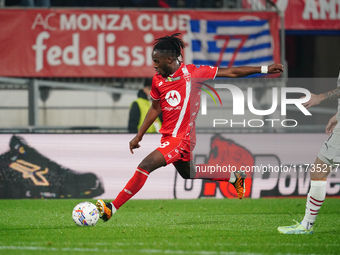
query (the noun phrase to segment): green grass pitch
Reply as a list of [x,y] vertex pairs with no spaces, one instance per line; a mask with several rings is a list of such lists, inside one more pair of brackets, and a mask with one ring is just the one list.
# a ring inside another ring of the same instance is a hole
[[277,226],[294,224],[293,219],[300,221],[303,217],[305,206],[305,198],[283,198],[281,199],[246,199],[242,200],[230,199],[167,200],[131,200],[120,209],[111,220],[105,223],[100,220],[95,227],[78,227],[72,220],[71,214],[73,207],[82,200],[0,200],[0,254],[123,254],[196,254],[200,255],[235,254],[340,254],[340,199],[326,198],[314,228],[314,235],[283,235],[278,233]]

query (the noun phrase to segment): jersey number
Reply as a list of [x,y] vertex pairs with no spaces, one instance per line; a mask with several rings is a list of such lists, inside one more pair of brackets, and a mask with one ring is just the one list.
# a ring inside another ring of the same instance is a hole
[[164,148],[170,144],[170,141],[169,143],[168,141],[163,143],[158,147],[163,148]]

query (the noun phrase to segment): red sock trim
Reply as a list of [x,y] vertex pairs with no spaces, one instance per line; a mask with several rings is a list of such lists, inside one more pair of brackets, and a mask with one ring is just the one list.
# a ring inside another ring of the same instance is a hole
[[136,171],[140,172],[145,175],[148,176],[149,176],[150,173],[147,171],[141,168],[137,167],[137,170]]
[[323,203],[324,200],[317,200],[311,196],[309,197],[314,200],[314,201],[319,203]]
[[318,207],[321,207],[321,205],[315,203],[311,200],[309,200],[310,203]]

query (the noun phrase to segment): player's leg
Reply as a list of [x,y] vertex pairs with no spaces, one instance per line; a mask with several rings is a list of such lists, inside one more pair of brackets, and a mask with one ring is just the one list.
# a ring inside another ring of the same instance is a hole
[[301,222],[296,224],[297,225],[279,227],[278,230],[280,233],[287,234],[313,234],[313,226],[318,214],[326,195],[326,190],[327,178],[331,170],[334,163],[334,159],[339,157],[340,153],[340,136],[334,133],[333,133],[322,147],[315,162],[310,166],[309,170],[311,179],[311,183],[309,192],[307,198],[305,214],[304,218]]
[[332,169],[330,165],[324,162],[328,162],[327,159],[320,160],[322,159],[318,158],[323,156],[319,155],[314,164],[310,167],[310,171],[311,183],[309,192],[307,196],[305,215],[303,220],[301,224],[305,229],[309,230],[313,228],[313,226],[323,202],[326,196],[327,177]]
[[135,195],[144,185],[150,173],[160,167],[167,165],[163,155],[157,150],[155,150],[146,157],[138,166],[133,176],[122,190],[115,199],[115,200],[110,203],[107,203],[100,199],[97,201],[96,205],[101,215],[101,217],[105,222],[111,218],[112,214],[116,212],[121,206]]
[[[228,172],[223,173],[223,176],[221,176],[214,178],[214,175],[207,171],[207,168],[209,168],[209,164],[200,164],[194,165],[192,161],[191,160],[189,161],[179,160],[173,163],[173,164],[180,175],[185,179],[207,179],[219,181],[229,181],[231,178],[233,183],[236,180],[235,175],[231,175],[231,174],[232,173]],[[186,155],[182,151],[182,155]]]
[[207,179],[215,181],[227,181],[231,183],[235,188],[238,194],[238,198],[241,199],[244,197],[245,189],[245,182],[246,174],[240,171],[234,172],[226,172],[220,173],[221,175],[217,177],[213,178],[209,172],[204,171],[200,171],[200,169],[209,167],[209,164],[198,164],[195,166],[191,160],[189,161],[179,160],[173,163],[173,164],[180,175],[185,179]]
[[319,153],[319,156],[309,170],[311,179],[310,189],[307,197],[305,213],[304,219],[301,222],[291,226],[284,226],[278,227],[278,231],[283,234],[312,234],[314,231],[313,226],[318,214],[326,195],[326,186],[327,182],[326,180],[331,170],[330,164],[324,163],[328,161],[327,159],[321,160],[319,157],[321,157]]
[[179,160],[173,163],[177,171],[181,176],[184,179],[191,179],[191,177],[193,173],[190,173],[194,168],[193,162],[191,161],[185,161]]
[[163,155],[157,150],[155,150],[147,156],[138,166],[136,171],[132,178],[131,178],[123,189],[118,195],[114,201],[112,202],[115,208],[118,209],[128,200],[136,194],[144,185],[150,173],[160,167],[166,165]]

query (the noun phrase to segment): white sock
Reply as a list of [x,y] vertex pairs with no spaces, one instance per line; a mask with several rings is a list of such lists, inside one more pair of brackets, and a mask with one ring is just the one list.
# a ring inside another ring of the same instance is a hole
[[326,187],[327,181],[315,181],[311,180],[311,185],[307,198],[305,214],[303,221],[301,222],[302,226],[309,230],[313,225],[316,219],[318,214],[326,195]]
[[235,183],[236,179],[236,177],[233,171],[232,173],[231,171],[230,176],[229,183]]

